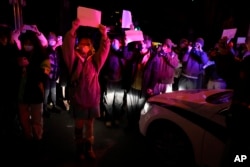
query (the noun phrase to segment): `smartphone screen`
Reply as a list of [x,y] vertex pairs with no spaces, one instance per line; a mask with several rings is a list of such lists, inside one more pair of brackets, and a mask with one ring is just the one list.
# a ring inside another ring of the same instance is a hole
[[62,36],[58,36],[57,38],[58,40],[62,40]]

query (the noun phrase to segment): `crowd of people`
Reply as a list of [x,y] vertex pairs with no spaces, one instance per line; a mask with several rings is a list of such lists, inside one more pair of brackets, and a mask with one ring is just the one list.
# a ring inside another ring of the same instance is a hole
[[[1,136],[9,136],[14,122],[20,122],[23,139],[27,145],[32,142],[40,143],[43,138],[43,118],[49,118],[51,112],[61,112],[58,99],[62,100],[63,108],[74,116],[75,124],[74,134],[76,146],[76,153],[79,158],[95,159],[95,154],[93,149],[94,139],[94,120],[101,117],[108,128],[120,126],[122,119],[126,118],[126,130],[138,129],[138,123],[141,110],[148,98],[159,94],[181,90],[202,89],[234,89],[236,93],[233,99],[232,108],[235,112],[235,106],[242,107],[242,112],[247,113],[250,107],[249,88],[248,89],[250,66],[249,62],[250,50],[248,43],[238,44],[233,40],[226,37],[220,38],[211,50],[204,50],[205,41],[201,36],[192,41],[183,37],[177,45],[168,37],[157,47],[153,46],[153,39],[148,34],[144,34],[144,40],[130,42],[124,32],[117,34],[109,34],[105,25],[99,25],[100,41],[87,36],[79,36],[79,19],[72,21],[72,28],[63,36],[51,32],[45,35],[34,25],[28,30],[22,27],[18,30],[12,31],[10,27],[5,25],[0,25],[0,50],[4,65],[1,66],[3,79],[1,85],[4,98],[1,102]],[[99,42],[99,47],[94,47],[94,42]]]

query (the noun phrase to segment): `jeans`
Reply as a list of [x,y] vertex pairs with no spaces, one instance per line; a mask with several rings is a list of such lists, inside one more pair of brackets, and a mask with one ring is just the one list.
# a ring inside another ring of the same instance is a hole
[[56,105],[56,80],[52,80],[51,79],[47,80],[47,81],[45,85],[45,92],[44,103],[45,107],[48,103],[48,99],[49,95],[51,95],[51,99],[53,104]]

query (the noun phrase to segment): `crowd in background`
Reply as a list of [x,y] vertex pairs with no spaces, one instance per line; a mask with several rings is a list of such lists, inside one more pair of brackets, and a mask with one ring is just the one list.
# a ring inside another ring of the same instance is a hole
[[[79,23],[75,19],[70,30],[61,36],[52,32],[46,35],[33,25],[29,31],[23,27],[18,30],[12,31],[11,27],[4,25],[0,25],[0,49],[3,65],[1,66],[2,76],[1,86],[4,99],[1,102],[1,136],[12,135],[14,124],[20,122],[22,135],[27,143],[31,141],[40,142],[43,137],[43,118],[49,118],[51,112],[61,113],[61,107],[68,112],[72,112],[76,122],[75,135],[79,155],[83,156],[80,149],[87,149],[87,155],[92,159],[96,158],[92,149],[94,140],[93,131],[93,119],[101,117],[107,127],[120,127],[122,119],[126,118],[126,130],[137,129],[141,109],[148,98],[159,94],[181,90],[204,89],[233,89],[237,92],[234,97],[238,105],[247,109],[250,103],[248,86],[249,80],[249,66],[250,47],[247,43],[237,44],[235,40],[224,37],[218,40],[210,50],[204,50],[207,41],[199,36],[193,41],[184,38],[175,43],[167,36],[160,46],[153,46],[153,38],[144,33],[144,40],[131,42],[122,31],[118,34],[109,34],[105,26],[100,26],[101,40],[99,47],[94,47],[95,39],[85,36],[87,33],[83,32],[84,36],[78,37]],[[82,133],[86,124],[86,134]]]

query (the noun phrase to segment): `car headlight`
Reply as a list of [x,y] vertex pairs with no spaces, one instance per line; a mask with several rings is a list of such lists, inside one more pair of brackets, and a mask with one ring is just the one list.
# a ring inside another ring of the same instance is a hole
[[150,103],[146,102],[144,105],[143,110],[142,108],[141,115],[142,115],[146,114],[151,108],[152,107]]

